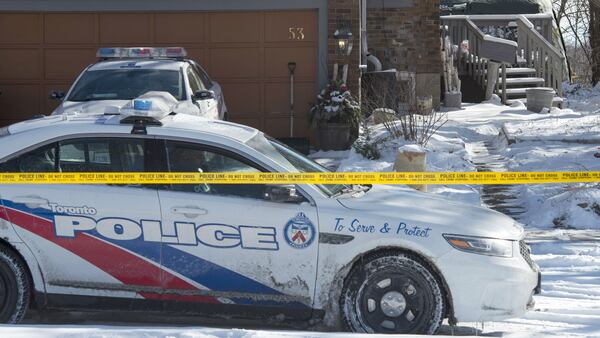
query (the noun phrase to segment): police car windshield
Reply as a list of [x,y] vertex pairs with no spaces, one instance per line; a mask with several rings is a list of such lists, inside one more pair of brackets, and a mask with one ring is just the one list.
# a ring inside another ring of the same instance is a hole
[[102,100],[130,100],[140,96],[150,91],[161,91],[168,92],[174,96],[177,100],[186,100],[181,71],[173,70],[137,69],[125,68],[123,69],[116,69],[88,71],[83,74],[66,100],[78,102]]
[[[267,138],[260,134],[245,142],[251,147],[285,167],[291,172],[331,172],[328,169],[313,161],[289,147],[271,138]],[[319,185],[317,187],[329,196],[332,196],[337,194],[348,187],[344,185]]]

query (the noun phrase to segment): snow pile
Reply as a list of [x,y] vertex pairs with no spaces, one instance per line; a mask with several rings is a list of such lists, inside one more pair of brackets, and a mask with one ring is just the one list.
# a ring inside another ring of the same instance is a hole
[[[558,239],[548,240],[536,240],[531,243],[533,258],[539,265],[542,271],[542,294],[535,297],[536,305],[535,310],[527,313],[524,318],[510,320],[494,323],[486,323],[483,335],[487,333],[492,336],[515,337],[600,337],[600,285],[597,280],[600,273],[600,243],[596,241],[566,241]],[[564,231],[554,231],[556,237],[568,237]]]
[[[475,167],[470,161],[470,155],[467,150],[465,141],[455,132],[440,132],[432,136],[426,147],[413,144],[401,138],[393,138],[382,123],[371,127],[372,142],[376,143],[381,156],[378,160],[371,160],[362,156],[353,149],[348,152],[348,156],[342,160],[337,171],[342,172],[392,172],[398,149],[404,149],[410,151],[427,151],[427,172],[469,172],[476,171]],[[451,185],[453,186],[429,186],[428,191],[454,200],[476,205],[480,205],[479,189],[468,186]]]
[[600,143],[600,115],[594,115],[574,117],[568,110],[563,116],[553,116],[546,119],[533,121],[505,123],[504,128],[509,137],[518,141],[531,140],[542,140],[577,141],[583,143],[587,143],[595,141]]
[[526,214],[522,217],[521,221],[527,224],[538,227],[570,228],[573,229],[593,229],[600,230],[600,187],[596,186],[595,187],[583,188],[573,190],[569,190],[544,200],[539,198],[538,194],[529,195],[531,198],[528,202]]
[[567,107],[576,111],[589,112],[596,112],[600,111],[600,83],[593,87],[587,87],[580,84],[572,84],[566,83],[563,85],[566,101],[566,107]]
[[466,143],[456,133],[445,137],[442,132],[432,136],[426,147],[419,146],[400,137],[392,137],[383,124],[379,124],[371,127],[371,133],[372,142],[377,145],[381,155],[380,159],[374,160],[370,160],[360,155],[353,149],[349,151],[348,156],[341,163],[338,171],[343,172],[358,171],[356,172],[379,171],[387,172],[392,171],[397,151],[401,148],[410,151],[427,151],[427,171],[475,171],[474,165],[469,162],[470,156],[466,150]]

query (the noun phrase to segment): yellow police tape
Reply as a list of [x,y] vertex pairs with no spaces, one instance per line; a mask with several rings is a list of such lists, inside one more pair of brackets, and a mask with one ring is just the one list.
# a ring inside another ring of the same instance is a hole
[[149,184],[306,184],[412,184],[443,185],[464,184],[487,185],[510,184],[539,184],[600,182],[600,172],[593,172],[450,172],[446,173],[436,172],[354,172],[332,173],[0,173],[0,184]]

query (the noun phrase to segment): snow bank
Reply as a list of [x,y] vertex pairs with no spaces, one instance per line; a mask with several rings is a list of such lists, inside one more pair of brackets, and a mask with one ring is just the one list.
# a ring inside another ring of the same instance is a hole
[[583,143],[592,143],[596,142],[600,145],[600,115],[595,115],[572,117],[574,115],[569,111],[562,111],[563,114],[554,114],[546,119],[540,120],[520,122],[512,122],[504,124],[504,128],[509,138],[518,141],[535,140],[577,141]]
[[529,195],[532,199],[527,204],[527,213],[522,217],[521,221],[525,223],[536,227],[545,228],[553,227],[560,228],[589,229],[600,229],[600,188],[597,186],[589,188],[583,188],[571,191],[567,191],[551,197],[545,200],[541,200],[537,194]]
[[[400,138],[393,138],[383,124],[371,126],[371,135],[373,142],[380,143],[378,147],[381,155],[378,160],[370,160],[357,153],[354,149],[350,150],[347,157],[341,161],[338,172],[389,172],[393,170],[396,154],[399,149],[416,152],[427,151],[427,172],[477,171],[475,167],[470,161],[470,155],[466,148],[466,144],[459,133],[449,130],[441,131],[433,135],[426,147],[419,146]],[[429,186],[428,191],[448,198],[452,200],[480,206],[479,189],[464,185],[454,185],[452,186]]]
[[587,87],[580,84],[572,84],[566,83],[563,85],[566,101],[566,107],[574,110],[588,113],[600,111],[600,83],[593,87]]

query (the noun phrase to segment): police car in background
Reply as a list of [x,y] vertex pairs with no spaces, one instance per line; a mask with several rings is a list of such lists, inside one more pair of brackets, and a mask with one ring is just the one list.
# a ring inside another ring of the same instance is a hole
[[[180,312],[210,316],[291,319],[298,320],[321,319],[330,329],[385,333],[436,333],[443,320],[478,322],[520,316],[533,304],[533,294],[539,291],[539,269],[529,256],[523,229],[508,217],[488,209],[465,205],[400,187],[325,185],[242,185],[192,184],[184,185],[0,185],[0,323],[19,323],[30,306],[45,309]],[[1,130],[0,171],[25,173],[46,172],[322,172],[327,170],[253,128],[231,123],[153,110],[153,104],[145,101],[115,115],[68,113],[15,124]]]
[[161,91],[168,92],[180,102],[175,111],[179,113],[201,116],[214,119],[227,119],[227,111],[222,90],[219,84],[211,79],[201,66],[192,60],[186,59],[187,53],[185,49],[180,47],[169,47],[165,48],[100,48],[96,55],[102,60],[87,67],[79,76],[66,95],[58,90],[51,93],[51,98],[63,101],[51,114],[60,114],[68,112],[79,112],[83,113],[94,112],[114,111],[133,99],[147,92],[154,91]]

